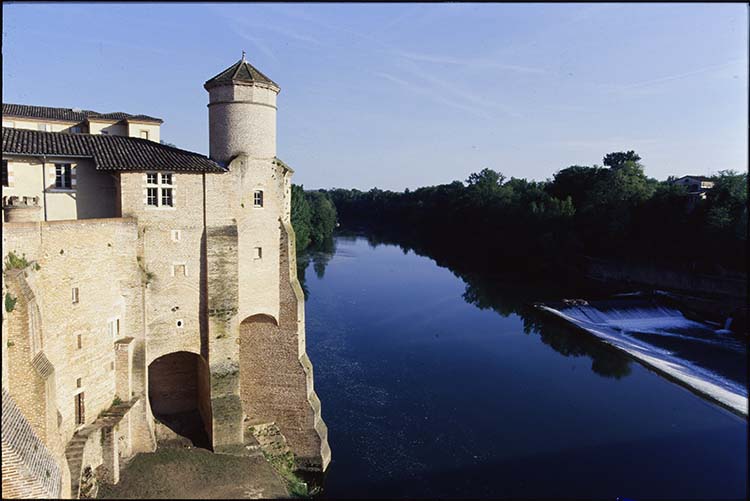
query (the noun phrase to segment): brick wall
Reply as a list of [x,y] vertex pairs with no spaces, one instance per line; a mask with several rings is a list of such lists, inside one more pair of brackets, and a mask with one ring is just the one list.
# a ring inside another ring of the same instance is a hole
[[62,473],[61,469],[50,452],[35,433],[9,393],[3,387],[2,394],[2,490],[4,498],[52,498],[59,497],[61,493]]

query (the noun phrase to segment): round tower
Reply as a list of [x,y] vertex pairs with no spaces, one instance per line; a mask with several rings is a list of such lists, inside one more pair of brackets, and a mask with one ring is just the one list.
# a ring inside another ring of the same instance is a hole
[[244,153],[253,158],[272,158],[276,156],[276,99],[280,89],[278,85],[247,62],[243,51],[242,59],[206,82],[203,87],[209,92],[209,155],[211,159],[226,165],[238,154]]

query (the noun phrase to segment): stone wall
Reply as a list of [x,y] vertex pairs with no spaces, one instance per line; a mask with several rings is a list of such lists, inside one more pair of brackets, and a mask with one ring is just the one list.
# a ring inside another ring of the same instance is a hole
[[[136,361],[136,355],[146,347],[143,332],[143,297],[137,262],[138,235],[135,221],[126,219],[91,219],[86,220],[27,223],[5,223],[3,234],[3,258],[11,251],[32,263],[25,269],[8,271],[4,275],[5,286],[18,298],[15,309],[7,315],[7,357],[8,363],[7,388],[39,437],[47,446],[60,465],[65,465],[64,448],[79,427],[76,421],[76,396],[83,393],[85,424],[90,424],[113,403],[117,389],[116,357],[122,340],[132,337],[123,362]],[[154,450],[153,432],[144,416],[133,416],[130,436],[138,443],[128,444],[127,450]],[[125,387],[130,380],[131,394],[144,388],[142,371],[125,369]]]

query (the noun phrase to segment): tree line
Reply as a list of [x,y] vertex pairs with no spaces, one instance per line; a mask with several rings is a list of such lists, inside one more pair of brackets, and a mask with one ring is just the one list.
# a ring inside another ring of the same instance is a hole
[[602,166],[570,166],[555,173],[552,179],[540,182],[506,176],[488,167],[470,175],[467,180],[399,192],[374,188],[366,192],[354,189],[318,190],[304,196],[314,196],[317,203],[332,202],[327,217],[337,214],[342,230],[360,230],[425,250],[431,255],[448,255],[468,260],[483,269],[517,269],[521,266],[541,274],[549,274],[565,270],[578,272],[583,255],[637,261],[710,273],[745,270],[745,253],[747,237],[747,174],[724,170],[712,178],[715,186],[706,193],[705,199],[690,197],[683,186],[673,183],[674,178],[662,181],[647,177],[640,156],[633,151],[611,153],[604,156]]
[[337,215],[336,208],[328,194],[321,191],[305,191],[303,185],[292,185],[291,220],[296,238],[296,246],[298,254],[310,247],[322,247],[327,246],[332,237],[337,221]]

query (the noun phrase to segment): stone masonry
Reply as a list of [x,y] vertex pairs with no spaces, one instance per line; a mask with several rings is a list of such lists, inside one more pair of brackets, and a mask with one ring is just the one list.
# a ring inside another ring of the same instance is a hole
[[[96,492],[96,479],[117,483],[121,465],[136,453],[153,451],[158,446],[156,429],[172,426],[172,416],[192,415],[201,420],[212,451],[226,453],[244,448],[247,426],[272,422],[284,436],[300,470],[324,471],[330,461],[327,431],[313,386],[313,368],[305,352],[304,299],[296,274],[294,235],[290,220],[292,170],[276,157],[276,99],[280,88],[243,59],[207,82],[211,158],[171,148],[165,158],[185,158],[185,167],[175,164],[154,165],[156,156],[137,157],[115,172],[99,172],[94,161],[81,157],[53,160],[86,166],[91,182],[70,187],[65,213],[56,214],[47,187],[27,194],[19,181],[5,207],[2,290],[3,493],[12,497],[83,497]],[[34,144],[23,143],[23,150],[6,151],[5,139],[3,157],[11,157],[16,178],[33,180],[49,162],[43,153],[28,153]],[[112,202],[75,206],[93,195],[84,190],[109,183],[115,187],[96,195],[116,197]],[[39,142],[56,133],[64,143],[65,131],[38,134]],[[124,137],[117,140],[124,145],[144,140]],[[44,212],[37,207],[47,197]]]

